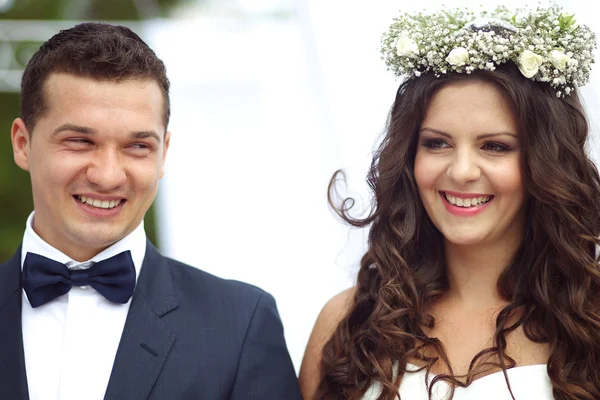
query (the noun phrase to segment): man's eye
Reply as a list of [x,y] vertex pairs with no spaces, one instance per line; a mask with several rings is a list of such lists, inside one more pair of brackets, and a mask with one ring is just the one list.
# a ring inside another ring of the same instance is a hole
[[143,143],[135,143],[129,146],[129,147],[138,150],[136,149],[144,150],[152,148],[147,144]]
[[83,138],[71,138],[67,139],[67,142],[77,144],[92,144],[92,143],[89,139]]

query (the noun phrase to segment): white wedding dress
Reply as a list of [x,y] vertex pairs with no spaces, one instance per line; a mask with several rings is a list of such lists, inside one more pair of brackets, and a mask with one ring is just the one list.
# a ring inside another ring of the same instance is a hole
[[[515,400],[554,400],[551,383],[546,371],[546,364],[533,365],[516,367],[506,370]],[[475,380],[467,388],[455,388],[453,400],[512,400],[503,372],[499,371]],[[403,376],[399,391],[401,400],[429,400],[427,385],[425,379],[425,370],[417,372],[408,372]],[[440,381],[433,386],[432,400],[445,400],[449,398],[450,388],[446,382]],[[375,383],[369,389],[362,400],[376,400],[381,390],[379,383]],[[418,367],[408,363],[406,371],[416,371]],[[435,377],[430,374],[429,381]]]

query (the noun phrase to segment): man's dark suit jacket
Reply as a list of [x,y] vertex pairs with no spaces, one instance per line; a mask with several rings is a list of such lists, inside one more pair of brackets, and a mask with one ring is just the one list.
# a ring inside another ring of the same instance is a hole
[[[301,400],[296,377],[284,339],[282,326],[273,297],[258,288],[239,282],[221,279],[197,269],[164,257],[148,242],[147,250],[116,356],[104,400],[218,400],[225,399],[270,400]],[[11,260],[0,265],[0,400],[27,400],[28,396],[21,327],[21,311],[22,293],[20,279],[20,249]],[[80,350],[85,357],[85,349]],[[85,400],[85,392],[80,399]]]

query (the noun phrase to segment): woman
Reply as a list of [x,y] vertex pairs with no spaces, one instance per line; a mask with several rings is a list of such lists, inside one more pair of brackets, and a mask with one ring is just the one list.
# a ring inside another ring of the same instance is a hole
[[369,248],[362,260],[356,286],[334,297],[320,313],[308,345],[300,374],[300,383],[305,399],[460,399],[600,399],[600,271],[596,248],[600,234],[600,177],[584,151],[589,128],[575,89],[587,81],[595,39],[587,27],[576,25],[574,18],[555,8],[536,10],[523,17],[512,18],[506,9],[497,10],[486,22],[466,23],[474,16],[467,12],[401,15],[383,41],[384,58],[396,74],[409,76],[400,86],[389,119],[387,133],[373,161],[368,180],[374,195],[372,211],[366,219],[352,219],[346,201],[336,210],[348,223],[361,227],[370,225]]

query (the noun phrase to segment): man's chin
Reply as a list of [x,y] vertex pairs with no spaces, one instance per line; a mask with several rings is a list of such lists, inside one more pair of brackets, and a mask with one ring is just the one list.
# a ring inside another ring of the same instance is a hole
[[116,243],[125,237],[129,232],[122,230],[107,232],[91,232],[87,229],[86,231],[72,232],[71,236],[77,252],[79,254],[91,254],[90,258]]

